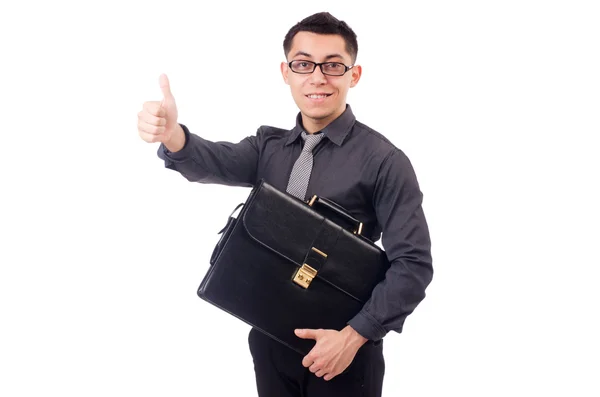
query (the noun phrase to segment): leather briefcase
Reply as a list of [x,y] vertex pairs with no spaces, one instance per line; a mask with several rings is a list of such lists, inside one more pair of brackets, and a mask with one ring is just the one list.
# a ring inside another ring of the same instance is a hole
[[[301,339],[294,334],[295,328],[332,329],[340,330],[358,313],[369,298],[373,289],[385,276],[389,263],[385,252],[371,241],[360,234],[362,224],[350,216],[343,208],[324,198],[314,197],[307,203],[261,180],[252,190],[246,202],[238,205],[229,218],[210,260],[211,265],[197,291],[200,298],[236,317],[301,354],[306,355],[314,345],[314,340]],[[243,207],[237,218],[232,217],[239,207]]]

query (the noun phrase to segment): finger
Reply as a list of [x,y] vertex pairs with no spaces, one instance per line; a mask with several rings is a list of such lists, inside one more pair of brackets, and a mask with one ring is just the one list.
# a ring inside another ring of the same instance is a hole
[[173,96],[171,92],[170,83],[168,78],[165,74],[161,74],[159,78],[159,83],[164,99],[171,99]]
[[139,131],[139,134],[142,139],[146,142],[151,143],[160,142],[162,137],[161,135],[157,135],[149,134],[143,131]]
[[330,373],[327,374],[322,378],[326,381],[328,381],[334,378],[337,375]]
[[311,366],[315,361],[315,359],[311,351],[310,353],[303,358],[302,362],[303,366],[307,368]]
[[322,369],[318,371],[314,374],[318,377],[324,377],[322,376],[326,375],[326,371]]
[[161,126],[165,126],[166,124],[166,118],[162,117],[157,117],[149,113],[144,111],[140,111],[138,114],[138,118],[151,125]]
[[164,133],[165,131],[165,127],[163,126],[158,126],[149,124],[142,120],[138,120],[138,130],[153,135],[160,135]]
[[296,336],[297,336],[303,339],[314,339],[316,340],[318,336],[318,330],[310,329],[296,329],[295,332]]
[[310,372],[315,373],[320,370],[322,370],[321,365],[316,362],[314,362],[311,366],[310,364],[309,370]]
[[148,101],[150,102],[145,102],[142,109],[151,115],[158,117],[165,117],[166,113],[165,109],[161,107],[161,102],[155,101]]

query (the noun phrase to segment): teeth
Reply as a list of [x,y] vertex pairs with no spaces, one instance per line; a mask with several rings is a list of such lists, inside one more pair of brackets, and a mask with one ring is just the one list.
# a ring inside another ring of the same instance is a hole
[[316,95],[312,94],[314,95],[308,95],[309,98],[314,99],[319,99],[327,97],[327,95]]

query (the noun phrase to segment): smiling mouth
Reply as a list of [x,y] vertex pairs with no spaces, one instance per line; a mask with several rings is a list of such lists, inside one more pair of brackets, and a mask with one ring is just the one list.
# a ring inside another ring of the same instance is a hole
[[332,95],[333,94],[310,94],[305,96],[308,98],[313,99],[323,99]]

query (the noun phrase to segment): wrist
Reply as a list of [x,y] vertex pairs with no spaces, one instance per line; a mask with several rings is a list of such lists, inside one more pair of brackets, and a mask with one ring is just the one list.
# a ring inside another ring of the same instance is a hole
[[360,334],[353,328],[349,325],[347,325],[342,331],[346,336],[346,341],[347,339],[349,345],[353,345],[354,346],[358,349],[368,341],[368,339],[364,337]]
[[185,143],[185,134],[181,126],[177,122],[175,130],[171,135],[170,140],[163,142],[164,146],[172,153],[178,152],[184,147]]

